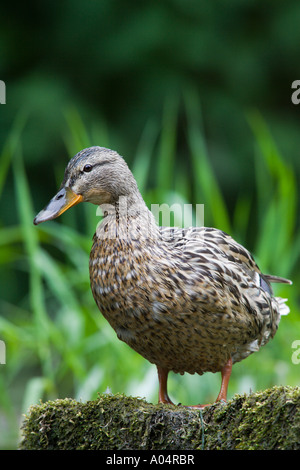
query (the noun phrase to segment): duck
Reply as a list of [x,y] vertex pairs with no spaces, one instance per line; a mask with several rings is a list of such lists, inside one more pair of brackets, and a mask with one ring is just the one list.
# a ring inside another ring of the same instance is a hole
[[[103,147],[93,146],[80,151],[67,164],[62,183],[57,193],[33,220],[35,225],[54,219],[78,203],[87,202],[100,206],[103,216],[94,233],[89,262],[90,283],[92,293],[99,310],[115,331],[118,338],[151,363],[156,366],[158,378],[158,403],[174,405],[168,394],[167,382],[169,373],[190,374],[221,373],[221,387],[215,402],[226,402],[229,382],[233,365],[257,351],[274,337],[282,316],[290,312],[286,300],[273,294],[271,283],[293,284],[289,279],[262,273],[250,252],[221,229],[200,226],[186,228],[176,227],[160,227],[143,199],[135,179],[124,158],[115,151]],[[200,409],[208,404],[186,405]]]

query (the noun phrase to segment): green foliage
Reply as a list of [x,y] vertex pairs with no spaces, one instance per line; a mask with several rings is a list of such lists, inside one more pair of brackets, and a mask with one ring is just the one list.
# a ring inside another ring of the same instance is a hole
[[[41,209],[41,201],[33,198],[34,189],[31,185],[24,163],[22,140],[27,117],[19,114],[0,156],[0,191],[8,171],[12,171],[14,183],[15,211],[14,225],[0,225],[1,278],[4,286],[16,282],[14,295],[6,297],[4,290],[1,298],[0,337],[4,339],[7,347],[7,365],[1,366],[0,385],[0,408],[8,430],[5,441],[0,442],[1,447],[14,446],[18,435],[20,414],[37,401],[69,396],[89,401],[108,388],[114,393],[120,392],[142,396],[153,402],[157,401],[157,381],[155,368],[117,339],[116,335],[98,311],[91,294],[89,284],[88,259],[93,233],[98,220],[94,206],[84,205],[69,211],[58,220],[35,227],[32,222],[35,213]],[[299,283],[299,261],[300,239],[297,229],[298,194],[293,169],[279,152],[265,122],[258,113],[249,114],[249,121],[254,132],[253,155],[256,171],[256,186],[255,199],[244,194],[237,200],[233,213],[229,211],[211,161],[204,134],[199,101],[196,92],[189,91],[184,97],[183,108],[171,94],[166,101],[161,124],[150,119],[144,129],[130,165],[148,205],[155,203],[205,203],[205,223],[229,231],[242,243],[247,244],[249,226],[255,222],[256,228],[253,238],[253,250],[263,270],[292,278],[295,286]],[[292,313],[282,321],[274,341],[241,364],[235,365],[229,389],[230,394],[266,387],[279,383],[294,385],[298,383],[299,367],[291,362],[291,343],[299,337],[299,300],[296,287],[277,286],[276,293],[290,299],[289,303]],[[219,387],[219,376],[211,374],[181,377],[170,374],[169,384],[170,394],[175,401],[187,404],[214,401]],[[76,108],[67,108],[64,113],[66,123],[63,137],[70,157],[80,149],[98,142],[113,147],[108,128],[103,122],[88,132]],[[183,111],[186,117],[185,165],[179,164],[177,139],[179,114]],[[56,168],[57,186],[62,178],[64,163]],[[47,186],[47,174],[41,174],[40,179]]]

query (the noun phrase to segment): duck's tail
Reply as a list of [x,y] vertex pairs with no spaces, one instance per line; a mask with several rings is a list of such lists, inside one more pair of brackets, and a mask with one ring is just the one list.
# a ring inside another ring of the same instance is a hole
[[[279,297],[274,297],[274,299],[277,304],[280,316],[287,315],[290,311],[290,309],[286,303],[288,299],[286,299]],[[264,275],[264,278],[270,283],[275,283],[292,284],[292,281],[288,279],[276,276],[270,275]]]
[[292,284],[292,281],[288,279],[277,276],[270,275],[266,275],[264,274],[263,276],[268,282],[273,283],[277,283]]
[[287,315],[290,311],[290,309],[286,303],[288,301],[287,297],[286,299],[279,297],[274,297],[274,299],[279,307],[279,312],[280,316]]

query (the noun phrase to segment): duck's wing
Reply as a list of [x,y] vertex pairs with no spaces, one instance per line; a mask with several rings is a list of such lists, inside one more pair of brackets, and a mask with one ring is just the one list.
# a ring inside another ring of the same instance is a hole
[[170,243],[176,252],[180,252],[184,261],[194,266],[196,271],[203,272],[204,269],[208,273],[222,273],[227,280],[232,277],[236,284],[238,282],[241,288],[254,287],[260,288],[271,296],[273,295],[271,283],[281,283],[292,284],[291,280],[281,277],[262,273],[250,252],[226,233],[218,229],[205,227],[193,227],[189,228],[160,228],[161,236]]
[[228,330],[233,333],[236,329],[246,335],[242,346],[240,345],[232,356],[234,362],[239,361],[265,344],[275,334],[281,316],[290,312],[285,300],[274,296],[271,287],[271,282],[292,283],[289,280],[275,276],[265,275],[261,272],[251,253],[226,233],[214,228],[197,227],[188,229],[171,229],[174,231],[168,233],[168,229],[161,229],[161,234],[167,237],[169,234],[170,256],[172,260],[178,260],[177,269],[177,275],[184,279],[184,289],[188,296],[195,303],[199,302],[200,309],[206,314],[208,318],[212,318],[222,326],[223,332]]

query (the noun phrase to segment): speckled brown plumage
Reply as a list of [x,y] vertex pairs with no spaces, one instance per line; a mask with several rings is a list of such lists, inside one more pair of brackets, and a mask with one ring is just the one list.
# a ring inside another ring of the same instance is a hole
[[126,343],[158,368],[160,384],[160,401],[170,402],[166,388],[168,371],[184,373],[222,372],[225,391],[218,397],[225,399],[232,363],[240,361],[269,341],[276,332],[281,315],[289,312],[284,300],[274,296],[269,282],[291,282],[284,279],[262,274],[250,253],[221,230],[205,227],[184,229],[176,228],[172,229],[158,227],[144,202],[133,177],[124,160],[115,152],[99,147],[94,147],[81,151],[69,162],[61,189],[44,211],[37,216],[35,224],[57,216],[69,207],[82,200],[101,205],[104,216],[95,233],[90,258],[90,278],[93,295],[100,310],[117,334],[118,338]]

